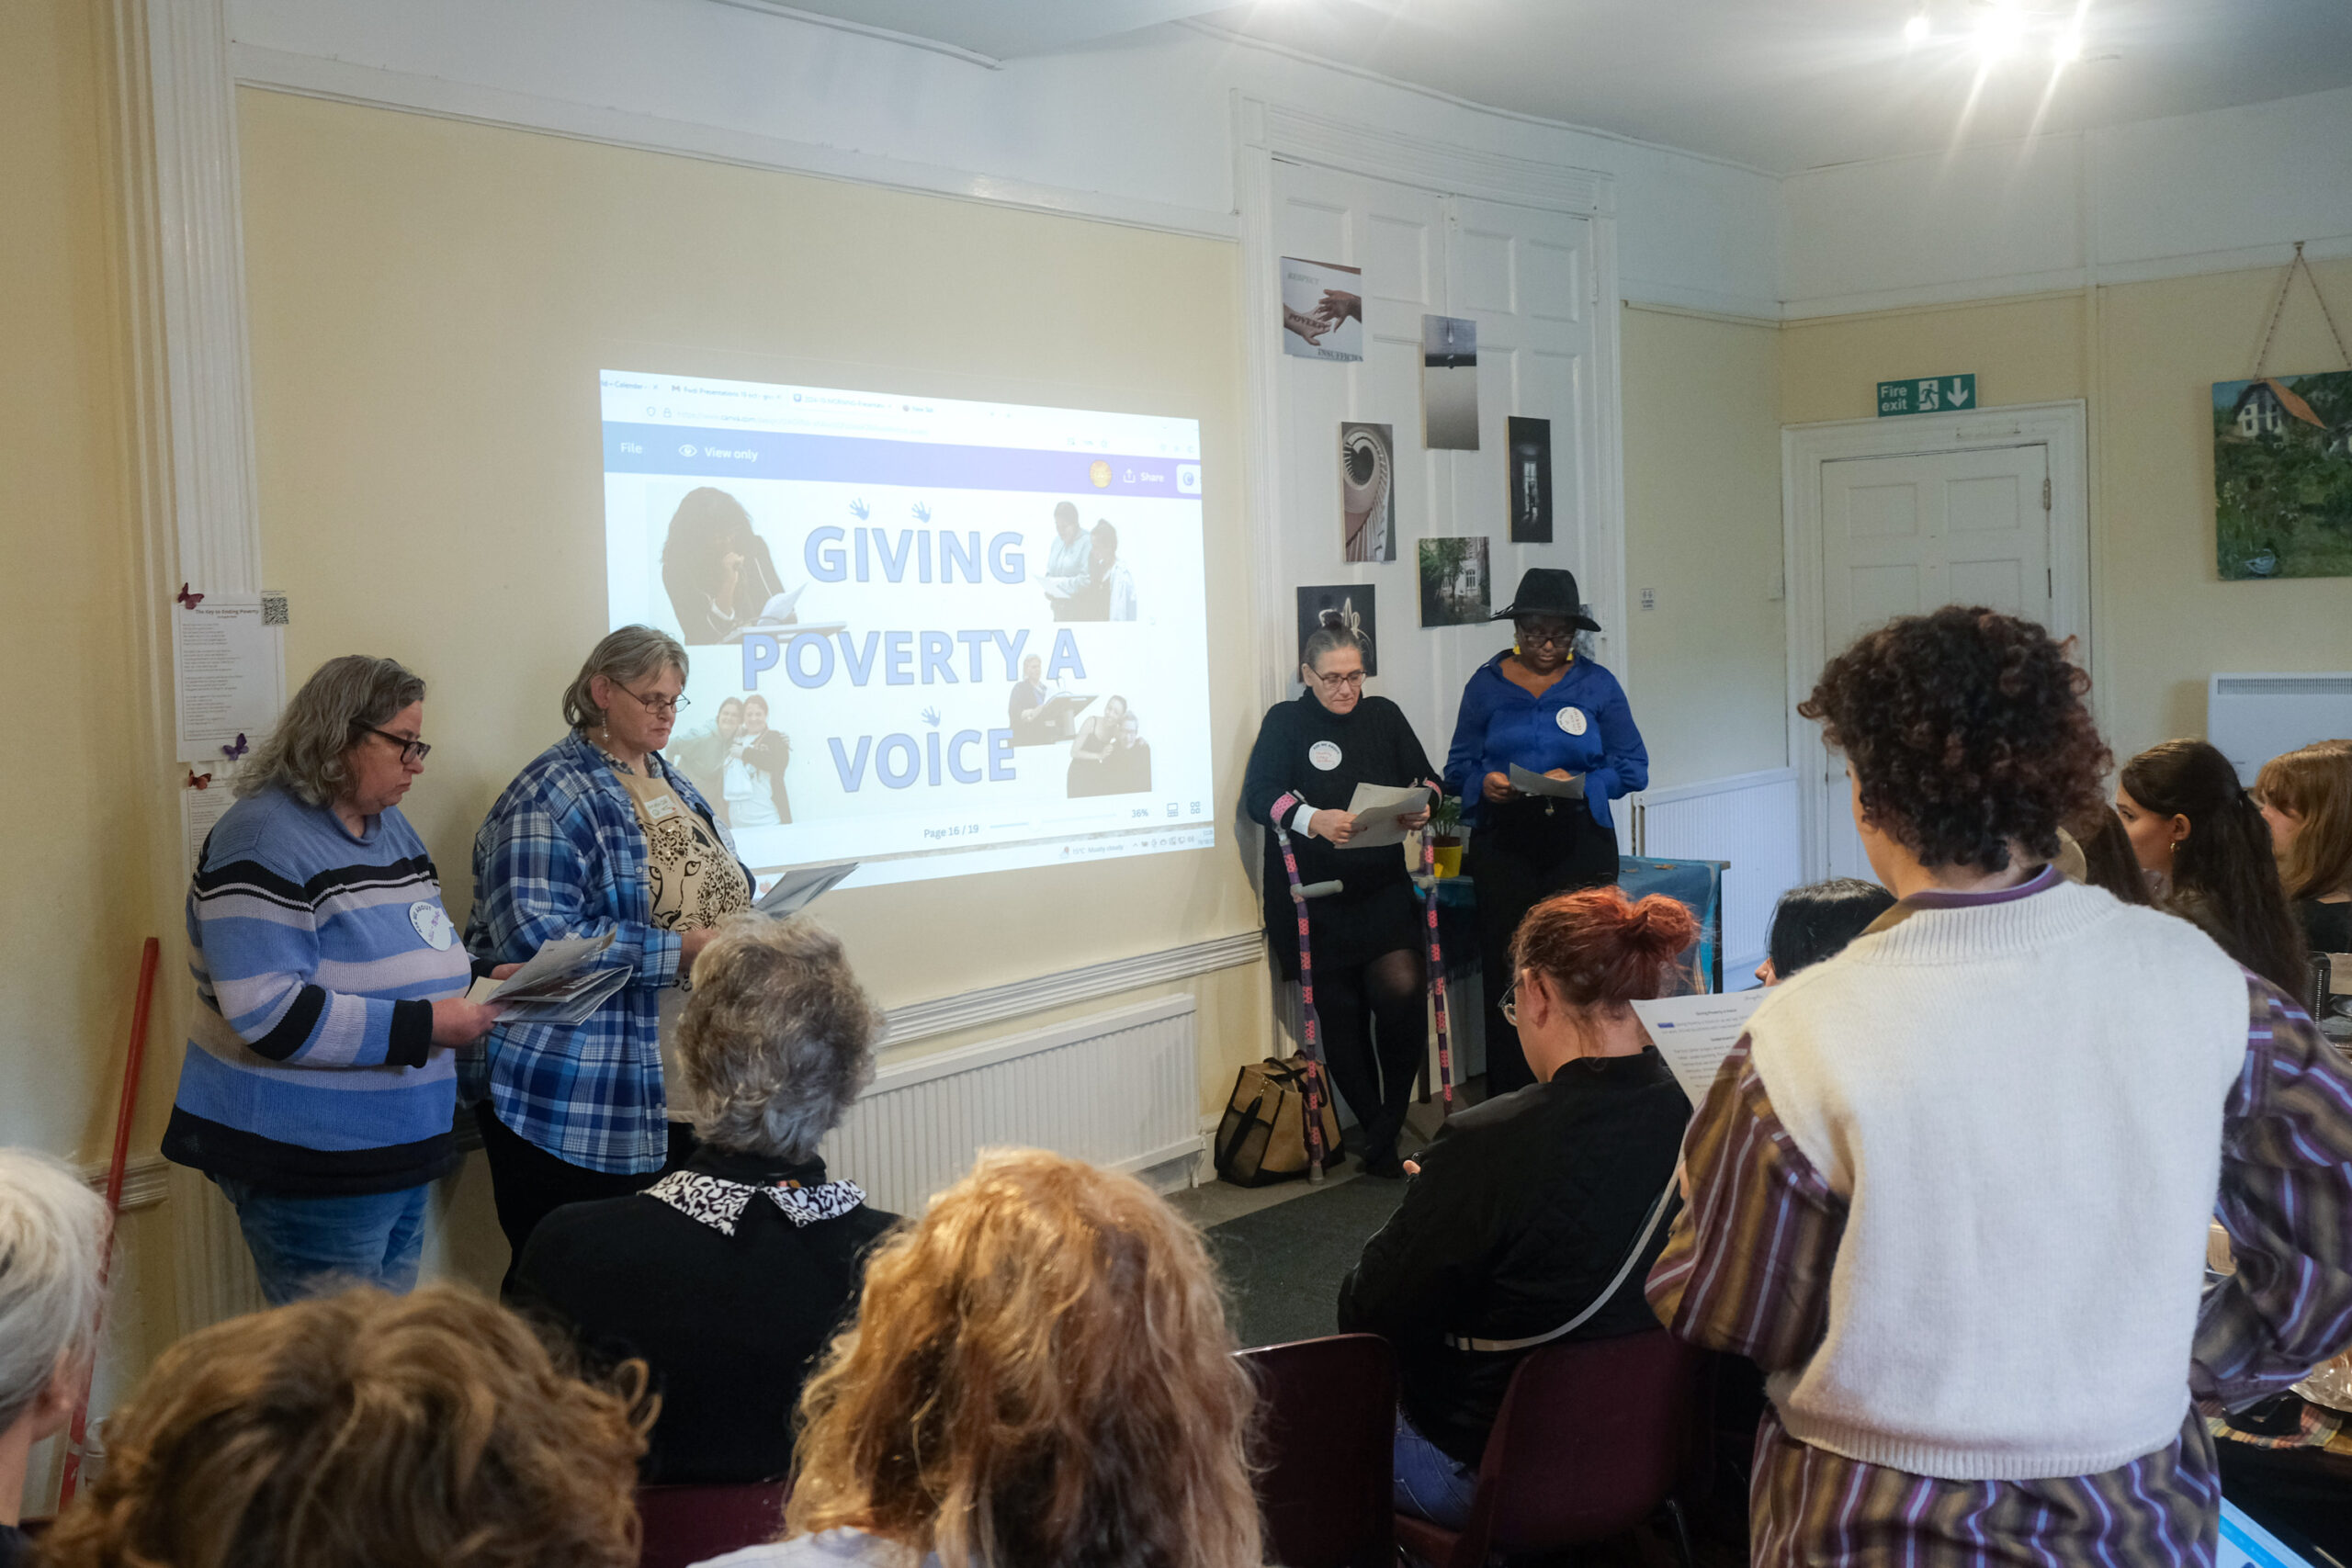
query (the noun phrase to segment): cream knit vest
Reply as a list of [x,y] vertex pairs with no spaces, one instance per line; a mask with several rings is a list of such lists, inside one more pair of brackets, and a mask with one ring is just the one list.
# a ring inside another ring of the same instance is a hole
[[1924,1475],[1955,1479],[2028,1479],[2098,1473],[2166,1446],[2181,1428],[2209,1220],[2215,1205],[2224,1100],[2246,1052],[2247,985],[2238,966],[2189,922],[2069,883],[2012,901],[1921,911],[1777,989],[1752,1018],[1753,1062],[1789,1136],[1850,1208],[1830,1284],[1826,1335],[1809,1360],[1770,1380],[1773,1401],[1792,1436],[1840,1455]]

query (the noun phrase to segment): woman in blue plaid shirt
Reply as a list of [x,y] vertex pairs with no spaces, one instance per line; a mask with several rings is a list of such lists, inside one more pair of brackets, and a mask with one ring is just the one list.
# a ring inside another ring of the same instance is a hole
[[500,1224],[516,1258],[541,1218],[560,1205],[640,1191],[692,1153],[689,1116],[663,1064],[662,1038],[681,1007],[687,976],[717,921],[751,907],[752,879],[707,802],[661,754],[682,707],[689,659],[675,638],[636,625],[610,634],[593,650],[562,700],[569,733],[527,765],[498,799],[477,835],[473,859],[476,892],[466,943],[479,956],[520,963],[550,939],[613,936],[604,962],[631,965],[635,978],[577,1027],[518,1021],[500,1026],[468,1066],[466,1089],[481,1124]]

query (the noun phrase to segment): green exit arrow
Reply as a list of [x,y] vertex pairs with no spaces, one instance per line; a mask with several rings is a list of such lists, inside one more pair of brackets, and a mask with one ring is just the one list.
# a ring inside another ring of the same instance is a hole
[[1878,382],[1877,387],[1878,413],[1882,417],[1929,413],[1964,412],[1977,406],[1975,373],[1960,374]]

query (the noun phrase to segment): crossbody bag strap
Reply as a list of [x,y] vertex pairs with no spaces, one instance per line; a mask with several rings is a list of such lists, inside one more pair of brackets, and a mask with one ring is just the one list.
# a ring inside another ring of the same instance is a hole
[[1559,1339],[1577,1329],[1596,1314],[1617,1293],[1649,1243],[1676,1195],[1679,1175],[1670,1179],[1652,1207],[1644,1226],[1614,1276],[1589,1305],[1569,1321],[1547,1332],[1530,1337],[1503,1340],[1490,1340],[1464,1336],[1448,1336],[1444,1343],[1455,1349],[1482,1352],[1502,1352],[1522,1350]]

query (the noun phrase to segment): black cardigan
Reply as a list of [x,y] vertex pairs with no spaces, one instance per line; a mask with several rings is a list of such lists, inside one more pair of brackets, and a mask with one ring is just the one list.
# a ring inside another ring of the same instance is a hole
[[[650,1196],[640,1194],[560,1207],[535,1229],[517,1269],[514,1305],[570,1328],[591,1360],[611,1366],[634,1356],[647,1361],[662,1404],[641,1470],[647,1483],[744,1483],[781,1477],[791,1468],[794,1410],[812,1362],[855,1308],[867,1250],[896,1217],[863,1204],[840,1217],[797,1227],[772,1201],[755,1196],[746,1204],[731,1236]],[[791,1178],[811,1187],[826,1179],[821,1161],[792,1167],[705,1146],[685,1168],[756,1186]]]
[[[1546,1333],[1585,1309],[1623,1263],[1654,1203],[1673,1175],[1690,1106],[1654,1048],[1636,1056],[1572,1060],[1548,1083],[1531,1086],[1453,1116],[1428,1149],[1396,1215],[1371,1241],[1340,1289],[1340,1330],[1380,1334],[1396,1347],[1404,1410],[1423,1435],[1463,1463],[1477,1464],[1514,1368],[1526,1352],[1457,1351],[1442,1343],[1447,1335],[1507,1340]],[[1643,1293],[1647,1269],[1665,1246],[1671,1210],[1609,1303],[1567,1338],[1605,1338],[1658,1326]]]

